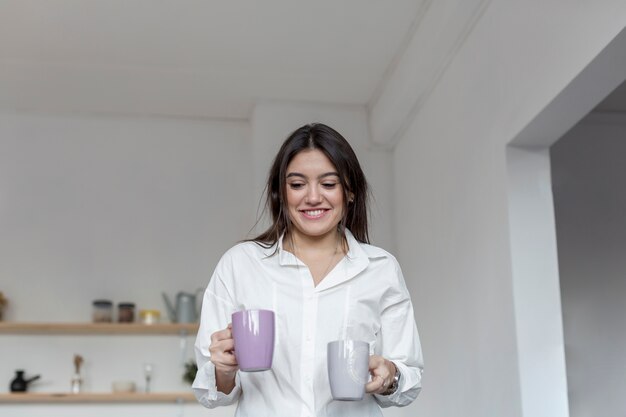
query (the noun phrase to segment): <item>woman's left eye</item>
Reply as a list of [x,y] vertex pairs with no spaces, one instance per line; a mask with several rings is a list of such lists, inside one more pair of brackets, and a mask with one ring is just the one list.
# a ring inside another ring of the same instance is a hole
[[322,183],[322,186],[325,188],[333,188],[338,184],[336,183]]

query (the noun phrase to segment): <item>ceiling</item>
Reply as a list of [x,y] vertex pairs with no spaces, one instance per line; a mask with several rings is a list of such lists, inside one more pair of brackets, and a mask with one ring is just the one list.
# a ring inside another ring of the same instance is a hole
[[430,0],[323,0],[309,1],[287,0],[197,0],[160,1],[148,0],[8,0],[0,2],[0,109],[100,114],[173,116],[177,117],[247,119],[256,100],[275,99],[363,105],[375,99],[378,88],[410,37],[421,10]]

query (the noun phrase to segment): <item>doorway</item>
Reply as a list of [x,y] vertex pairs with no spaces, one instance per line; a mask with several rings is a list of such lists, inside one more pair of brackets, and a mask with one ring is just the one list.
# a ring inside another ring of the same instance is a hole
[[554,144],[550,149],[553,194],[554,198],[564,336],[570,411],[570,417],[601,416],[623,416],[626,409],[626,400],[623,394],[626,390],[626,328],[622,325],[626,314],[626,163],[626,83],[623,83],[591,112]]
[[[506,147],[509,202],[509,216],[517,340],[523,413],[525,417],[580,417],[592,414],[579,413],[573,394],[568,395],[571,352],[567,350],[566,337],[564,333],[561,285],[557,247],[557,226],[552,188],[550,148],[622,83],[626,80],[626,28],[539,114]],[[608,414],[594,412],[594,416]]]

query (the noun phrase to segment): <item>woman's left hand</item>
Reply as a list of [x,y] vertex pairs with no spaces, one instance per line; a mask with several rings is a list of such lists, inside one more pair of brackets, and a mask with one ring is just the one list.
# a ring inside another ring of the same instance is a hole
[[381,394],[387,390],[392,383],[396,373],[396,367],[394,363],[378,355],[372,355],[369,359],[369,369],[372,379],[365,387],[366,393],[373,394]]

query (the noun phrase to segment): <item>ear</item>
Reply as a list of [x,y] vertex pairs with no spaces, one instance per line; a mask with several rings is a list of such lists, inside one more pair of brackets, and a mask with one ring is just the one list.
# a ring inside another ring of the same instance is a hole
[[350,192],[348,194],[348,203],[353,203],[354,201],[355,196],[354,193]]

